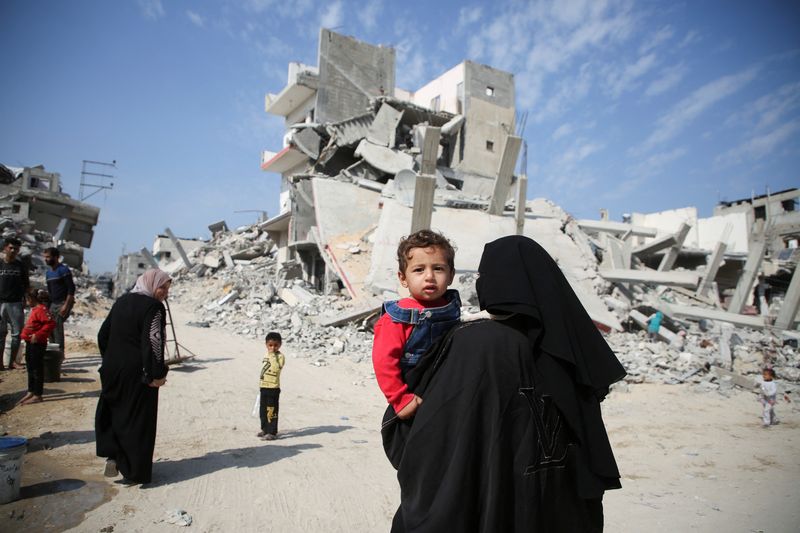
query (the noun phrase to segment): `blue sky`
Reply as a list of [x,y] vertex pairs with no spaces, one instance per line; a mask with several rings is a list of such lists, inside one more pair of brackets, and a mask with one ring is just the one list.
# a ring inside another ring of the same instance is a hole
[[279,176],[260,171],[260,151],[281,147],[282,119],[264,114],[264,95],[284,87],[288,61],[316,64],[319,26],[397,49],[397,85],[413,90],[467,58],[515,73],[518,111],[527,112],[529,197],[548,197],[578,218],[597,218],[602,207],[617,221],[624,212],[648,212],[694,205],[707,217],[717,202],[800,186],[800,1],[730,1],[646,2],[603,0],[538,2],[488,2],[252,0],[184,0],[74,1],[4,0],[0,4],[0,61],[4,79],[0,89],[0,162],[13,166],[44,164],[48,170],[61,173],[65,191],[77,198],[82,160],[117,161],[113,191],[96,195],[88,201],[101,207],[101,218],[87,260],[93,273],[113,269],[118,254],[152,245],[153,237],[169,225],[178,236],[207,237],[207,224],[224,218],[232,226],[255,222],[257,214],[234,212],[260,208],[277,215]]

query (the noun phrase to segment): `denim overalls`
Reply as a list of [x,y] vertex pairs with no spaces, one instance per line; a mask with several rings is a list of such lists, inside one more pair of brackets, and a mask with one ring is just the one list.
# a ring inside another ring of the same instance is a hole
[[442,297],[449,302],[445,305],[440,307],[419,309],[410,309],[402,308],[398,305],[398,301],[390,301],[383,304],[382,313],[388,313],[393,322],[398,323],[414,324],[413,329],[403,348],[403,355],[400,361],[400,368],[404,371],[416,365],[423,353],[442,335],[446,333],[459,322],[461,302],[458,291],[453,289],[448,289]]

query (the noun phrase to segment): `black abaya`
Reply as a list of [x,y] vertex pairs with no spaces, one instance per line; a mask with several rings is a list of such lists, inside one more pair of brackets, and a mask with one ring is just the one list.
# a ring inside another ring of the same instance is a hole
[[529,238],[509,237],[487,245],[482,259],[478,289],[481,307],[497,313],[512,313],[507,319],[466,324],[458,327],[429,352],[407,376],[408,387],[424,399],[413,420],[400,421],[387,410],[382,431],[387,455],[398,471],[402,500],[393,522],[392,533],[456,531],[463,532],[591,532],[603,530],[602,496],[605,490],[619,487],[619,475],[603,424],[599,404],[611,383],[624,376],[624,370],[596,330],[553,260]]
[[164,342],[165,312],[163,304],[151,297],[141,294],[127,294],[117,300],[98,333],[98,342],[103,361],[100,369],[101,391],[96,414],[96,435],[97,455],[115,460],[120,473],[128,480],[141,483],[151,482],[152,462],[156,434],[158,401],[158,388],[149,386],[153,380],[165,377],[168,369],[164,361]]

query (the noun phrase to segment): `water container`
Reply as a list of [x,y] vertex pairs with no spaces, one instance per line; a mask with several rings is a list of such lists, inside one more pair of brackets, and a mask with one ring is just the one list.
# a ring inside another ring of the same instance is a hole
[[23,457],[27,449],[27,439],[22,437],[10,436],[0,437],[0,504],[4,504],[17,500],[20,494],[21,476]]

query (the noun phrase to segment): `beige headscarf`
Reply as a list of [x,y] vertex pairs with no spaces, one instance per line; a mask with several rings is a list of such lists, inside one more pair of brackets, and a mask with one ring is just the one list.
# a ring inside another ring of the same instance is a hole
[[170,276],[159,269],[153,268],[146,271],[138,278],[134,287],[131,291],[131,293],[138,293],[153,297],[156,290],[171,280]]

